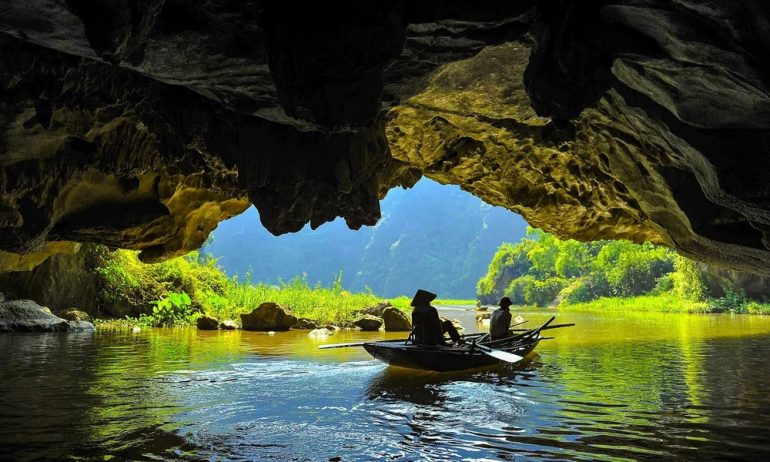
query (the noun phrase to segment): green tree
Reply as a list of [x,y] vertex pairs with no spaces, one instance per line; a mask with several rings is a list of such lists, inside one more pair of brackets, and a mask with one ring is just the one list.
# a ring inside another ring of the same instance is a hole
[[588,247],[585,245],[573,240],[568,240],[559,242],[558,247],[558,253],[556,257],[554,265],[555,273],[562,278],[576,278],[586,273],[590,265],[590,260],[591,256]]
[[705,299],[706,289],[701,272],[696,263],[682,256],[677,255],[674,260],[674,267],[675,271],[670,275],[673,280],[673,290],[675,295],[686,300],[699,301]]

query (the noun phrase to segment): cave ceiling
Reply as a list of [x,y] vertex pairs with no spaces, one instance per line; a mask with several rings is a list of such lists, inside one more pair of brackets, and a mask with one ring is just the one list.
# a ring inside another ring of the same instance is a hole
[[9,271],[35,265],[48,253],[71,251],[82,241],[140,250],[143,261],[156,261],[198,248],[217,224],[255,204],[265,228],[278,235],[343,217],[352,229],[377,223],[380,200],[395,186],[409,187],[424,176],[445,184],[456,184],[487,202],[519,213],[534,225],[563,237],[584,240],[620,238],[660,243],[705,262],[770,276],[770,5],[762,0],[610,0],[452,1],[365,1],[324,3],[223,0],[11,0],[0,4],[0,266]]

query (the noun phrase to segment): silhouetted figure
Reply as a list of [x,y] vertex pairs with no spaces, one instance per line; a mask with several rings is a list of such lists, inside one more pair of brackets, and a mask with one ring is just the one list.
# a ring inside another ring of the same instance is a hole
[[512,317],[509,308],[512,304],[511,298],[506,297],[502,297],[499,302],[500,307],[491,314],[490,325],[490,336],[492,340],[502,339],[510,336],[510,326]]
[[459,333],[450,320],[446,320],[442,321],[439,317],[436,308],[430,305],[430,302],[435,299],[437,295],[422,289],[418,289],[411,303],[414,308],[412,312],[413,340],[415,344],[426,345],[444,345],[444,333],[448,333],[451,339],[456,343],[463,343]]

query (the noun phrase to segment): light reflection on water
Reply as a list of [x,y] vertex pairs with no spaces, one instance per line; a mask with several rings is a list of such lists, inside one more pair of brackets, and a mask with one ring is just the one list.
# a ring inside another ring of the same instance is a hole
[[[317,345],[383,337],[398,338],[403,334],[342,333],[325,341],[310,340],[305,333],[198,332],[193,329],[149,330],[136,335],[125,332],[98,332],[94,335],[0,335],[0,459],[16,460],[114,457],[137,460],[169,459],[326,460],[337,456],[345,460],[517,460],[761,459],[770,456],[767,433],[770,423],[770,366],[770,319],[757,317],[681,315],[561,313],[557,322],[575,322],[579,326],[553,332],[557,339],[542,342],[533,361],[520,371],[507,368],[445,374],[405,371],[371,360],[361,348],[317,350]],[[471,311],[453,310],[444,313],[472,326]],[[533,326],[551,316],[544,312],[525,314]]]

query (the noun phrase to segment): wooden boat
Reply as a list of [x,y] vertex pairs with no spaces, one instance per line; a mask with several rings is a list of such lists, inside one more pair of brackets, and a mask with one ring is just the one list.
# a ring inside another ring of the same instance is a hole
[[[510,337],[493,341],[489,340],[488,334],[482,333],[469,334],[462,336],[464,344],[455,346],[441,345],[416,345],[409,339],[324,345],[319,346],[320,349],[354,347],[362,346],[375,358],[390,365],[408,368],[438,371],[454,371],[491,366],[503,362],[518,363],[534,350],[540,341],[547,338],[540,335],[543,330],[571,326],[575,324],[550,325],[555,318],[551,317],[546,323],[535,329],[512,329]],[[512,327],[526,322],[522,321]]]
[[366,343],[362,345],[374,358],[394,366],[443,372],[448,371],[454,371],[491,366],[503,363],[501,359],[490,355],[481,349],[485,347],[524,357],[533,351],[541,339],[540,332],[530,335],[518,335],[503,341],[476,343],[484,334],[473,334],[462,336],[466,344],[458,346],[436,346],[416,345],[410,342],[398,341],[385,341]]

